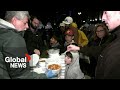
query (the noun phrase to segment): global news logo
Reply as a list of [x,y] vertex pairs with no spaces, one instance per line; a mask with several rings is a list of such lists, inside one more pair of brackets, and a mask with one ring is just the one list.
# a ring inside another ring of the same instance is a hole
[[9,64],[10,68],[26,68],[27,66],[27,61],[28,63],[31,59],[30,55],[27,54],[26,53],[24,58],[16,57],[15,58],[11,57],[5,57],[5,62]]

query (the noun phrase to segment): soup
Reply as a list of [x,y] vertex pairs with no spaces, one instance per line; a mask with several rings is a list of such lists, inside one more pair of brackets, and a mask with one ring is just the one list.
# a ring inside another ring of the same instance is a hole
[[55,70],[60,69],[62,67],[60,65],[56,64],[52,64],[48,66],[48,69]]

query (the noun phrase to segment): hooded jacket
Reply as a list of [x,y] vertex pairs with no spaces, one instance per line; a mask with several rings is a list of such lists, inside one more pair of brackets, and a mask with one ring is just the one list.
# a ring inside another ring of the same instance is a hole
[[71,52],[73,56],[73,60],[71,64],[67,65],[66,66],[65,75],[65,79],[83,79],[84,77],[84,73],[81,71],[79,63],[79,54],[76,50],[75,52]]
[[5,59],[6,57],[10,57],[14,58],[18,57],[21,58],[25,58],[25,54],[27,54],[27,51],[25,42],[23,36],[22,38],[23,32],[18,32],[13,25],[8,22],[1,19],[0,20],[0,78],[3,79],[28,79],[39,78],[40,76],[41,75],[37,75],[35,72],[35,74],[31,72],[30,71],[29,63],[27,61],[26,64],[26,68],[12,68],[10,67],[10,63],[7,63]]

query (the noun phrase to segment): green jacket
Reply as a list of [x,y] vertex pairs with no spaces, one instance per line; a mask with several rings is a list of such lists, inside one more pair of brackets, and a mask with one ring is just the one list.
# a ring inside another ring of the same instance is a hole
[[29,79],[38,78],[42,78],[41,76],[36,73],[30,72],[30,69],[29,64],[30,63],[26,62],[26,68],[12,68],[10,67],[10,63],[7,63],[5,60],[6,57],[10,57],[14,58],[18,57],[21,58],[25,58],[25,54],[27,54],[27,51],[25,41],[23,37],[22,38],[23,32],[19,32],[12,27],[10,26],[13,26],[9,24],[11,23],[7,24],[9,23],[5,21],[0,19],[0,78],[3,79]]

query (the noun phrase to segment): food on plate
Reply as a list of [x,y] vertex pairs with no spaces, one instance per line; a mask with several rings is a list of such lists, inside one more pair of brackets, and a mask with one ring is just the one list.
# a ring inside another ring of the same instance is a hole
[[56,64],[52,64],[48,66],[48,69],[55,70],[60,69],[62,67],[60,65]]
[[41,60],[40,62],[45,62],[45,60]]
[[46,62],[47,58],[41,58],[40,57],[39,62]]

